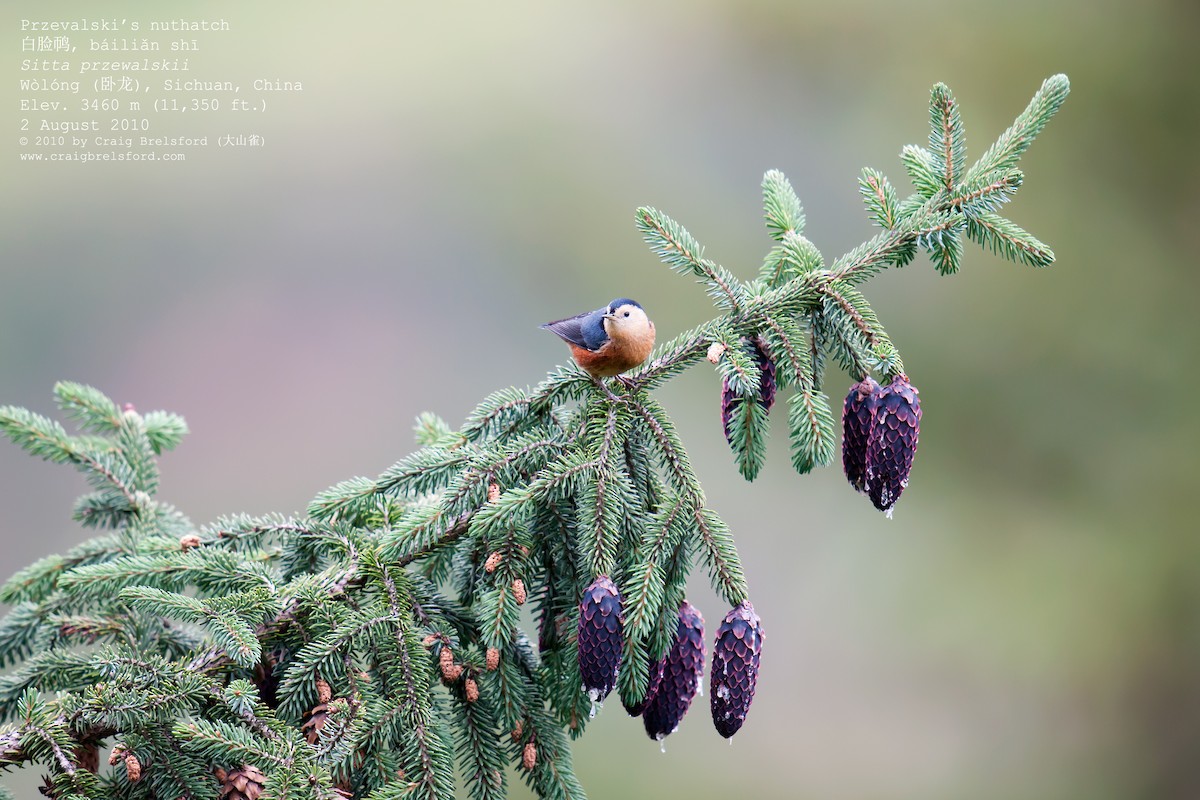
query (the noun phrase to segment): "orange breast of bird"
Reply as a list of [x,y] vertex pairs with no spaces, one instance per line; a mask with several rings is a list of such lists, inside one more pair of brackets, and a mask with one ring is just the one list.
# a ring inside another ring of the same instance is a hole
[[652,323],[647,337],[623,337],[619,339],[611,339],[594,352],[568,342],[572,355],[579,366],[594,377],[612,377],[642,364],[648,357],[653,349],[654,339],[654,329]]

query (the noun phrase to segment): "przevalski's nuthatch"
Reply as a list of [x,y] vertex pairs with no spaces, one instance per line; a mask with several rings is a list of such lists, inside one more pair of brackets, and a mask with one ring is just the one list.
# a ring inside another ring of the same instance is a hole
[[651,353],[655,339],[655,327],[639,303],[627,298],[619,298],[602,308],[564,319],[543,324],[541,328],[550,330],[566,342],[576,363],[595,379],[616,376],[643,363]]

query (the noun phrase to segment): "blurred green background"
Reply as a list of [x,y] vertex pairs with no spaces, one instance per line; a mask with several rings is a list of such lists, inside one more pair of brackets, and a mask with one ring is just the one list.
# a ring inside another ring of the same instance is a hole
[[[0,165],[0,401],[51,413],[50,389],[58,378],[87,382],[144,410],[165,408],[185,414],[193,433],[164,463],[163,495],[201,524],[227,512],[299,511],[317,491],[352,474],[374,475],[410,450],[413,417],[430,409],[455,422],[493,388],[535,382],[567,354],[538,324],[629,294],[647,306],[664,340],[712,315],[701,289],[656,262],[632,224],[635,206],[658,206],[687,226],[717,262],[751,276],[769,245],[761,220],[759,180],[767,168],[783,169],[806,203],[809,236],[831,260],[872,234],[855,189],[859,168],[874,165],[907,190],[898,150],[927,138],[929,86],[945,80],[962,104],[972,160],[1012,119],[1047,75],[1067,72],[1073,95],[1023,160],[1027,183],[1006,213],[1055,248],[1059,262],[1039,272],[969,249],[962,274],[940,279],[924,258],[865,287],[922,394],[925,421],[911,485],[890,522],[853,493],[835,467],[801,479],[790,470],[782,417],[765,474],[751,486],[738,477],[719,431],[717,378],[703,365],[661,390],[715,507],[734,529],[767,637],[756,706],[731,746],[712,731],[703,699],[663,753],[612,703],[576,747],[576,767],[591,797],[955,799],[1200,797],[1200,542],[1191,501],[1197,475],[1195,260],[1200,7],[1191,2],[797,2],[336,4],[205,2],[203,17],[226,17],[234,29],[195,57],[197,79],[299,79],[305,91],[276,99],[258,125],[268,148],[195,154],[185,163],[23,165],[16,160],[18,31],[10,33]],[[86,535],[69,520],[80,478],[0,445],[0,573],[69,547]],[[53,16],[200,16],[199,5],[59,2]],[[714,628],[724,612],[699,571],[692,596]],[[7,17],[46,17],[45,4],[17,0]],[[850,380],[834,373],[827,389],[838,401]],[[27,795],[36,774],[2,778]]]

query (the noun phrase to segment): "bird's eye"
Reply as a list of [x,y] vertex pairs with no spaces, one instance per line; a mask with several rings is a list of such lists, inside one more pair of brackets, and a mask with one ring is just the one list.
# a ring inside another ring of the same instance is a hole
[[627,318],[630,316],[630,312],[629,311],[625,311],[623,315],[623,316]]

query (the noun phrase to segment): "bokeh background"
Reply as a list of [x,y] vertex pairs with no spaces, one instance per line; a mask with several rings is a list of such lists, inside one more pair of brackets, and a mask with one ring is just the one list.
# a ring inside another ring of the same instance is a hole
[[[201,523],[228,512],[300,511],[317,491],[350,475],[375,475],[410,450],[413,417],[429,409],[456,423],[490,390],[535,382],[567,354],[538,324],[629,294],[648,307],[664,339],[712,315],[701,289],[658,264],[637,237],[633,209],[654,204],[686,225],[716,261],[751,276],[770,244],[761,224],[759,178],[769,167],[785,170],[807,206],[808,234],[830,260],[872,234],[855,189],[859,168],[871,164],[908,187],[897,157],[902,144],[926,141],[928,88],[945,80],[962,104],[973,159],[1008,124],[1047,75],[1068,72],[1074,92],[1025,159],[1026,184],[1007,213],[1055,248],[1059,262],[1039,272],[970,249],[961,275],[940,279],[924,258],[865,287],[923,396],[924,428],[911,486],[889,522],[849,489],[836,467],[802,479],[791,472],[781,418],[766,471],[752,486],[738,478],[718,428],[718,379],[699,366],[661,390],[715,507],[733,526],[767,636],[758,698],[745,729],[727,746],[698,707],[662,753],[617,706],[606,710],[576,747],[576,767],[591,797],[940,799],[1200,797],[1200,543],[1196,522],[1196,246],[1200,7],[1188,2],[718,2],[597,4],[213,2],[197,5],[55,2],[53,16],[227,17],[234,31],[206,38],[192,78],[301,80],[304,92],[276,99],[256,127],[270,142],[263,150],[195,154],[185,163],[23,165],[16,160],[18,18],[46,16],[46,5],[21,0],[6,9],[9,77],[0,82],[0,401],[53,414],[50,389],[58,378],[93,383],[122,402],[183,413],[193,433],[164,463],[163,496]],[[0,573],[69,547],[86,535],[69,520],[80,477],[0,445]],[[700,572],[692,594],[713,627],[724,613]],[[36,774],[1,779],[28,795]],[[828,391],[838,400],[849,380],[832,374]]]

